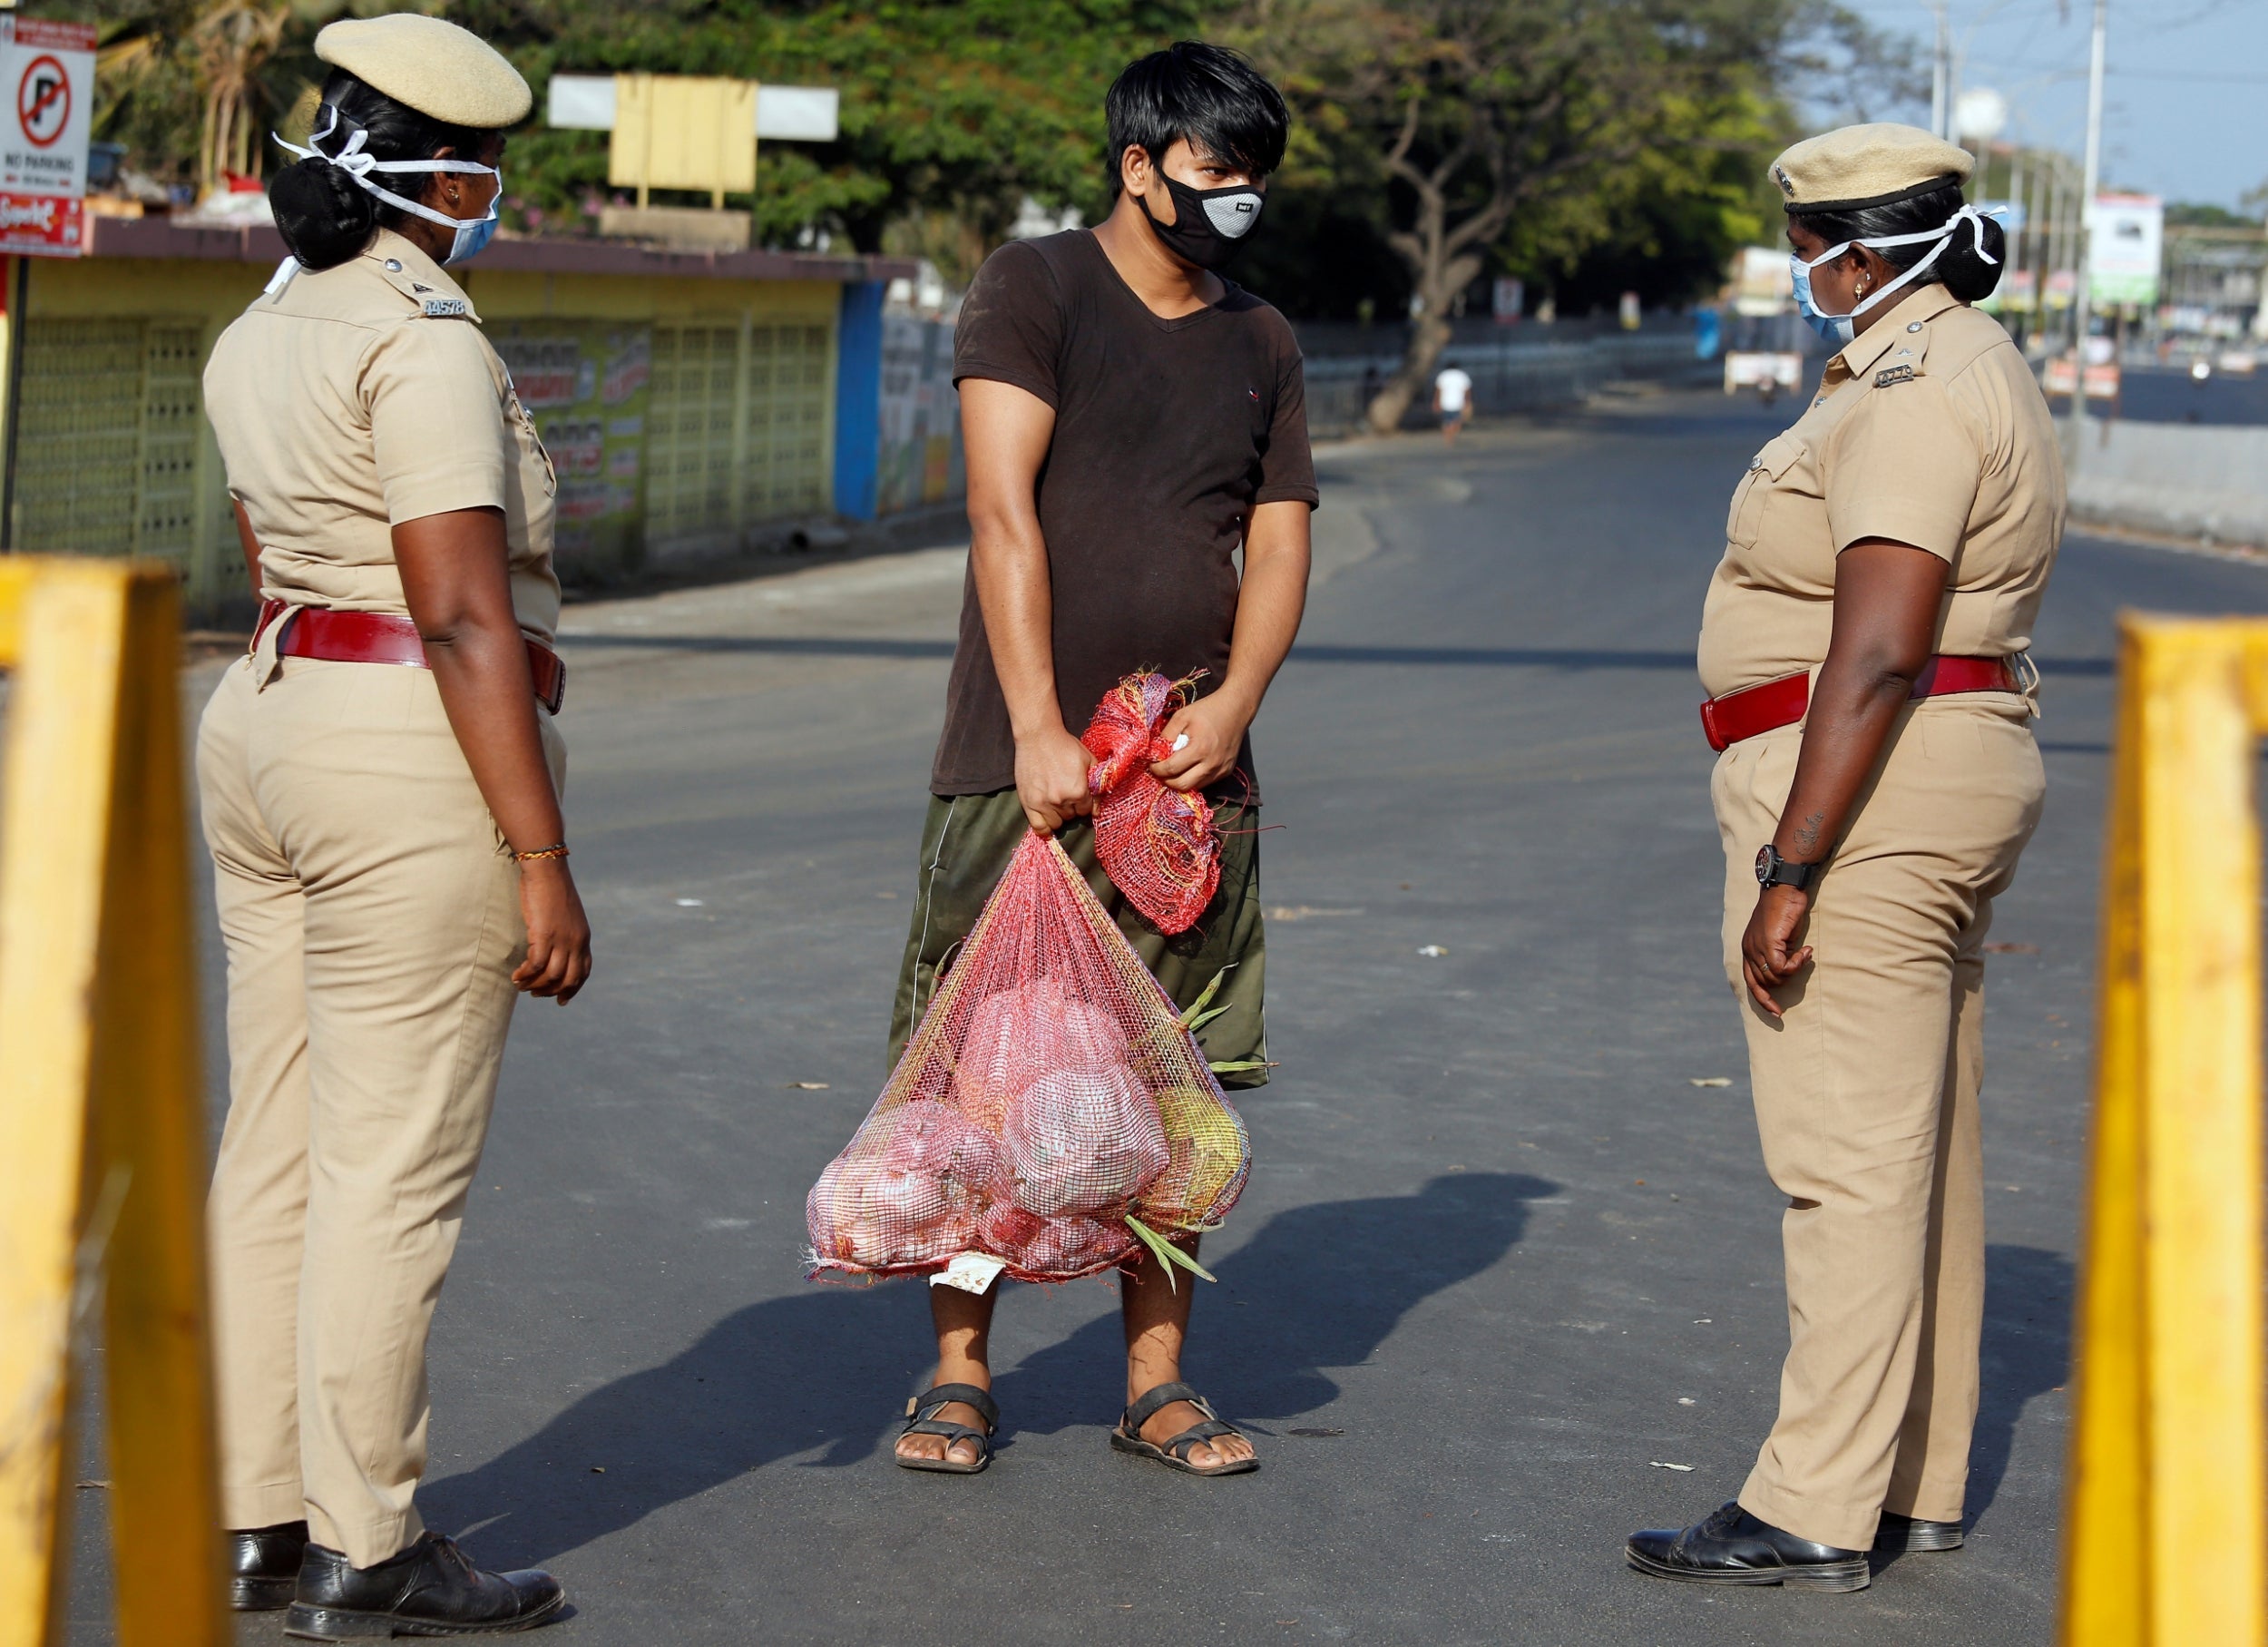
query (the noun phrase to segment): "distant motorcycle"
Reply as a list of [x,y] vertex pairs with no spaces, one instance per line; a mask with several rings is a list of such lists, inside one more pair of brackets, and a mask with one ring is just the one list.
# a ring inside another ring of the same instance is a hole
[[1764,406],[1773,405],[1783,387],[1793,394],[1801,387],[1803,360],[1800,353],[1793,351],[1729,350],[1725,357],[1724,391],[1730,396],[1747,387],[1757,389]]

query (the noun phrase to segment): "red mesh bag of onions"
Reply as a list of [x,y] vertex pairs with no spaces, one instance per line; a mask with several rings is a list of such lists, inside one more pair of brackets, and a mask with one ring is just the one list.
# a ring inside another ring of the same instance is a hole
[[1249,1136],[1192,1037],[1207,1002],[1181,1014],[1132,951],[1057,841],[1032,834],[1023,840],[867,1118],[813,1187],[806,1203],[814,1279],[827,1272],[877,1276],[936,1271],[964,1252],[990,1256],[1018,1279],[1058,1282],[1122,1264],[1142,1244],[1185,1265],[1162,1237],[1214,1227],[1237,1201],[1249,1172]]

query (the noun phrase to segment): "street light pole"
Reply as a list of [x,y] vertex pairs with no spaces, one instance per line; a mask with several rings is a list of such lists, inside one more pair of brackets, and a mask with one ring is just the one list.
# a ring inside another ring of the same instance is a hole
[[2074,284],[2075,378],[2071,413],[2073,435],[2071,458],[2075,464],[2081,461],[2080,451],[2087,417],[2086,386],[2087,354],[2091,323],[2091,298],[2087,270],[2089,248],[2087,217],[2098,190],[2106,55],[2107,0],[2094,0],[2087,130]]

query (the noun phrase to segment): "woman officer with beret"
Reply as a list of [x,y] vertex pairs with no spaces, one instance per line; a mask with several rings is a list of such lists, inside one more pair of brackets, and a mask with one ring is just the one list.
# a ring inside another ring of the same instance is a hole
[[1641,1573],[1692,1582],[1855,1590],[1869,1583],[1868,1548],[1938,1552],[1960,1545],[1977,1390],[1984,1277],[1979,1116],[1984,936],[2039,814],[2044,776],[2030,730],[2028,643],[2064,520],[2061,458],[2044,399],[2020,355],[1995,320],[1968,306],[1997,284],[2000,229],[1961,201],[1971,156],[1912,127],[1871,123],[1798,143],[1770,172],[1784,201],[1799,302],[1815,328],[1840,347],[1806,415],[1757,454],[1731,505],[1727,547],[1706,595],[1699,652],[1706,729],[1719,754],[1711,791],[1727,861],[1724,954],[1745,1012],[1755,1102],[1768,1171],[1790,1200],[1782,1222],[1791,1334],[1776,1422],[1737,1498],[1688,1528],[1635,1534],[1627,1558]]
[[561,1587],[543,1573],[484,1573],[420,1521],[412,1498],[426,1461],[425,1344],[487,1126],[515,990],[568,1001],[589,975],[590,931],[567,865],[560,800],[562,665],[551,648],[560,594],[551,563],[553,476],[546,456],[464,292],[444,270],[477,252],[495,223],[503,132],[530,112],[529,87],[500,54],[455,25],[407,13],[329,25],[315,49],[332,67],[308,145],[270,190],[278,226],[294,256],[217,345],[204,383],[262,616],[250,654],[231,667],[203,716],[197,763],[229,964],[231,1095],[210,1202],[223,1447],[223,1498],[239,1609],[288,1608],[287,1632],[317,1640],[522,1630],[560,1612]]

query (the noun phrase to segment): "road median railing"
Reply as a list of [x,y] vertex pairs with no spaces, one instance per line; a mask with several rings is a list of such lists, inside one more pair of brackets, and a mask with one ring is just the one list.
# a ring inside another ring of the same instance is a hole
[[2106,867],[2092,1181],[2079,1299],[2065,1539],[2061,1641],[2070,1647],[2259,1647],[2268,1640],[2268,1429],[2264,1431],[2261,834],[2253,785],[2260,737],[2268,730],[2268,619],[2197,620],[2128,615],[2122,620],[2118,702]]
[[73,1346],[101,1299],[117,1637],[122,1647],[218,1647],[233,1640],[222,1589],[202,1222],[206,1143],[199,1086],[180,710],[178,593],[171,572],[129,562],[0,558],[0,664],[12,673],[0,788],[0,1647],[48,1647],[61,1639],[73,1481],[78,1380]]

